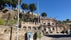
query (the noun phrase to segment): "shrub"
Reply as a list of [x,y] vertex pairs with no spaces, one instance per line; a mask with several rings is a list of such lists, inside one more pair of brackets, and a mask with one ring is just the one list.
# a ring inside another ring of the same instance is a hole
[[41,38],[41,33],[39,32],[37,32],[37,38]]

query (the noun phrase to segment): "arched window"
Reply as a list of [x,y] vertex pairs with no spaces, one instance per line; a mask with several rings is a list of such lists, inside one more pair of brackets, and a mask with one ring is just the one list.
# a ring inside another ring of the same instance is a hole
[[54,23],[51,24],[54,25]]
[[31,30],[31,26],[28,26],[28,29]]
[[50,26],[50,23],[48,23],[48,26]]
[[54,26],[53,29],[54,31]]
[[7,32],[7,29],[5,29],[4,32]]
[[23,26],[23,29],[26,30],[26,26]]
[[36,30],[36,27],[33,27],[33,30]]

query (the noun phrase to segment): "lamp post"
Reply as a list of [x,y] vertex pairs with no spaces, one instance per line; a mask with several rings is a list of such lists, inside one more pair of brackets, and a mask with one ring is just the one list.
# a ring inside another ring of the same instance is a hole
[[20,0],[18,0],[18,17],[17,28],[16,40],[19,40],[18,37],[19,25],[19,12],[20,14],[19,9]]

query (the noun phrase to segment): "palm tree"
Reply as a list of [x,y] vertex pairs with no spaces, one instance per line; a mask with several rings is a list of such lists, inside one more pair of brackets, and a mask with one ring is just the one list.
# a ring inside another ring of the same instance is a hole
[[41,15],[42,17],[46,17],[47,15],[44,11]]
[[28,10],[28,4],[25,3],[24,2],[21,6],[23,10]]
[[[24,3],[21,5],[21,7],[24,11],[25,12],[27,9],[28,11],[28,4]],[[23,21],[25,19],[24,16],[24,14],[22,16]]]
[[31,13],[32,11],[31,22],[32,20],[32,23],[34,18],[33,13],[36,9],[36,5],[33,3],[29,5],[29,9]]
[[32,12],[36,10],[36,5],[33,3],[29,5],[29,9],[32,13],[34,13]]

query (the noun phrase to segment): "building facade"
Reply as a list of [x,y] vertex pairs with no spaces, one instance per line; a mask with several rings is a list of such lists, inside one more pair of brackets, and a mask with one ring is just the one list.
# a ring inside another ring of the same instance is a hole
[[[22,15],[25,15],[22,18],[24,18],[22,20],[24,19],[25,21],[20,21],[20,24],[21,26],[19,26],[19,31],[18,32],[19,34],[18,36],[19,36],[19,40],[27,40],[25,38],[26,37],[26,33],[31,32],[33,33],[33,37],[36,37],[34,35],[36,32],[40,32],[40,34],[43,36],[43,35],[50,35],[53,34],[54,35],[54,34],[66,34],[66,32],[68,33],[70,28],[69,28],[69,26],[65,24],[60,23],[62,24],[58,23],[58,21],[55,19],[54,18],[42,17],[37,14],[26,13],[24,14],[22,13]],[[10,38],[12,38],[12,40],[16,40],[17,27],[16,27],[16,24],[13,25],[12,26],[8,26],[7,27],[2,25],[2,26],[0,26],[0,39],[5,40],[6,39],[6,40],[10,40]],[[15,15],[11,13],[13,16],[11,17],[13,19],[13,17],[15,17],[16,14]],[[13,11],[8,11],[7,13],[9,13]],[[3,18],[2,15],[5,15],[3,14],[1,15],[1,18]],[[13,13],[16,13],[16,12],[13,12]],[[2,12],[0,12],[1,14]],[[4,36],[5,38],[3,38]],[[26,14],[28,14],[26,15]],[[25,17],[25,16],[27,16]],[[70,24],[70,23],[69,24]]]

